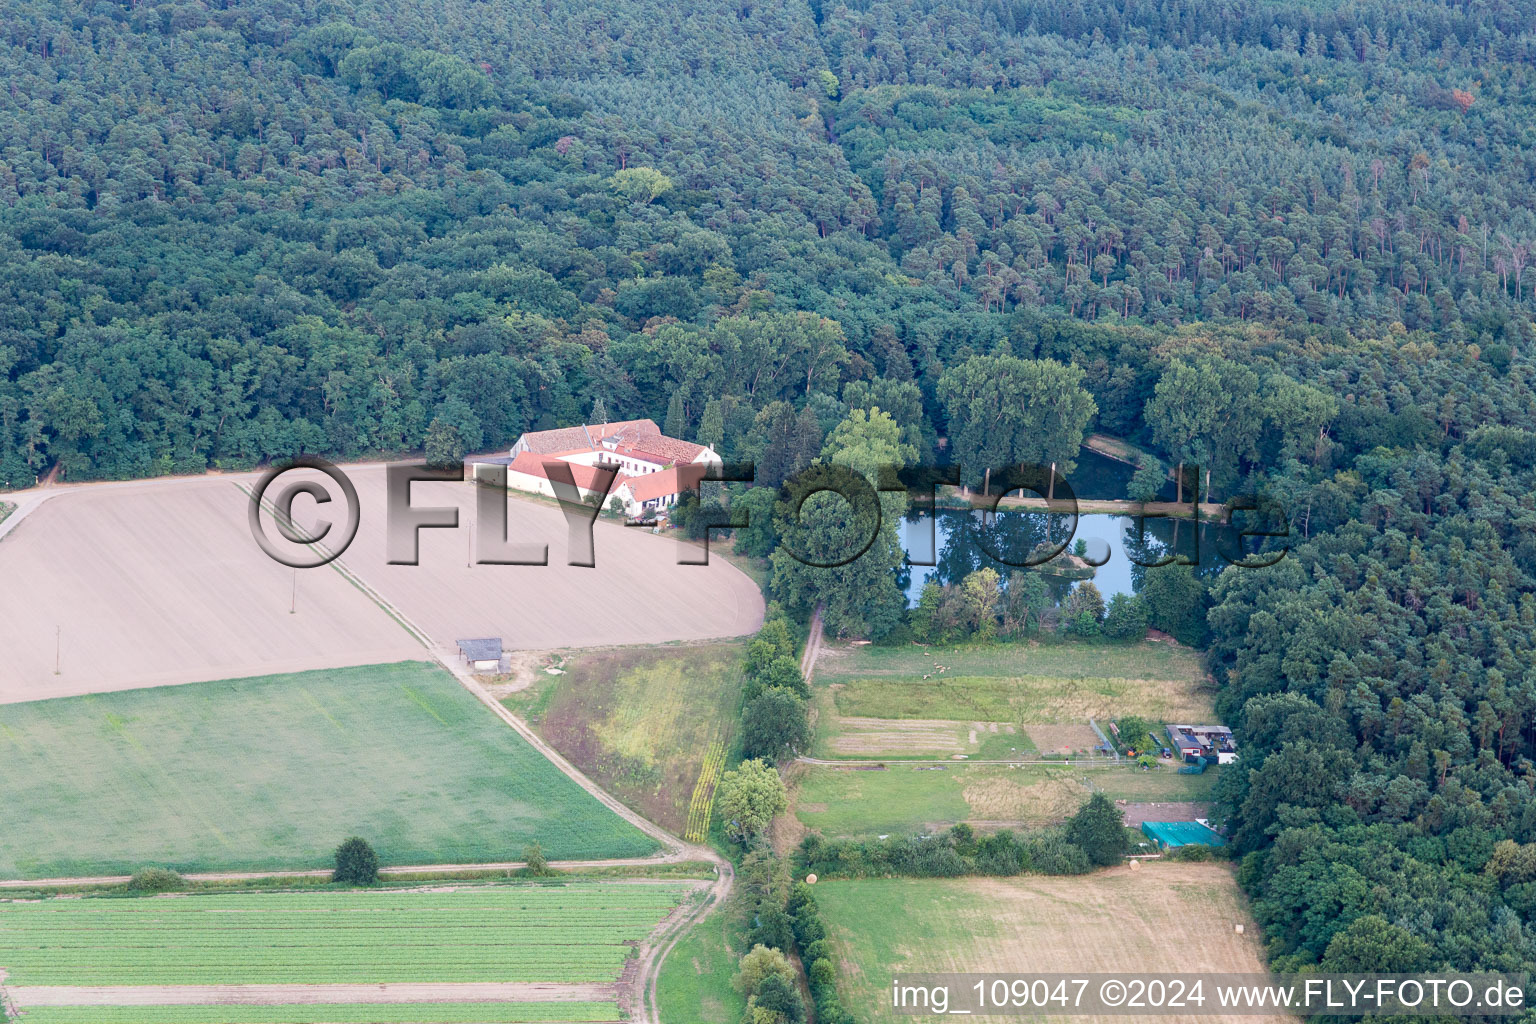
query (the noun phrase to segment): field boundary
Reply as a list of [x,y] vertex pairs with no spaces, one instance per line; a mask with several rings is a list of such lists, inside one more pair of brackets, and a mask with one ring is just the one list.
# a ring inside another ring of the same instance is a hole
[[290,1005],[343,1004],[526,1002],[609,1002],[615,1000],[618,984],[582,982],[388,982],[378,983],[160,985],[130,986],[15,986],[8,990],[11,999],[20,1007],[65,1006],[131,1006],[254,1005],[279,1007]]

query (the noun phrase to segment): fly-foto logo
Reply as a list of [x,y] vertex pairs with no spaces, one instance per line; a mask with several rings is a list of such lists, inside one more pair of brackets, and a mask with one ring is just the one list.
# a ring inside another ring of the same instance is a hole
[[[1023,465],[991,470],[986,492],[957,500],[940,488],[956,488],[964,478],[960,465],[878,468],[873,482],[863,474],[836,464],[815,464],[790,477],[778,491],[776,507],[783,528],[779,548],[806,566],[832,569],[852,562],[874,546],[887,513],[880,494],[898,495],[928,524],[930,552],[937,511],[956,508],[983,513],[977,540],[982,553],[999,564],[1020,568],[1039,566],[1061,555],[1072,543],[1080,515],[1106,510],[1132,518],[1140,540],[1148,518],[1200,518],[1205,510],[1200,502],[1079,501],[1068,481],[1053,467]],[[305,456],[272,466],[251,491],[247,519],[254,538],[268,557],[294,568],[318,568],[341,556],[355,539],[363,516],[357,489],[344,470],[323,459]],[[419,565],[421,529],[459,529],[460,509],[452,506],[420,506],[412,503],[412,485],[419,482],[465,482],[466,464],[436,468],[422,463],[397,463],[386,466],[386,562],[393,565]],[[549,544],[515,540],[509,536],[507,465],[499,463],[472,463],[477,527],[473,537],[473,562],[479,565],[549,565]],[[567,524],[567,565],[595,568],[594,525],[620,475],[618,467],[598,463],[586,485],[578,487],[570,463],[551,458],[541,464]],[[1239,496],[1220,505],[1225,522],[1238,512],[1256,513],[1251,523],[1225,537],[1216,552],[1229,566],[1257,569],[1278,563],[1289,548],[1284,545],[1260,552],[1242,552],[1243,538],[1287,538],[1287,518],[1274,502],[1255,496]],[[710,534],[753,526],[747,509],[713,504],[696,506],[689,527],[704,543],[679,547],[678,565],[707,565]],[[1047,541],[1018,558],[994,535],[999,511],[1045,512],[1057,517]],[[709,463],[678,467],[680,486],[697,498],[705,482],[753,484],[754,465]],[[808,501],[820,495],[836,495],[846,507],[833,539],[805,530]],[[300,495],[312,500],[323,518],[311,529],[301,528],[293,513]],[[1177,560],[1166,552],[1146,560],[1128,552],[1126,557],[1146,568]],[[331,484],[343,500],[345,516],[323,517],[336,499]],[[286,546],[267,533],[266,520],[270,519]],[[909,556],[912,565],[934,565],[934,559]],[[277,490],[275,484],[290,473],[299,475]],[[653,522],[632,520],[624,525],[651,528]]]

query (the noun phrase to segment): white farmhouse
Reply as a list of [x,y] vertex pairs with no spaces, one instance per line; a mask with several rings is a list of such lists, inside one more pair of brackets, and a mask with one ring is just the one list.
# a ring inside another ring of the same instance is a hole
[[651,419],[643,419],[596,425],[588,425],[524,433],[512,447],[508,457],[482,461],[507,465],[509,488],[555,497],[545,464],[553,460],[570,464],[573,481],[584,499],[601,488],[599,468],[613,468],[619,472],[604,504],[618,496],[630,518],[661,511],[676,503],[684,492],[697,488],[708,466],[722,463],[712,447],[665,436]]

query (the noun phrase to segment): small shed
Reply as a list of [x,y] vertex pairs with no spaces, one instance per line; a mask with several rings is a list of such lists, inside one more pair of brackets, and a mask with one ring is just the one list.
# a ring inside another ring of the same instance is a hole
[[1148,821],[1141,824],[1141,831],[1159,847],[1171,849],[1187,845],[1223,846],[1226,842],[1225,838],[1213,830],[1197,821],[1158,822]]
[[502,657],[502,642],[500,637],[458,639],[457,646],[460,654],[475,672],[494,673],[499,670]]

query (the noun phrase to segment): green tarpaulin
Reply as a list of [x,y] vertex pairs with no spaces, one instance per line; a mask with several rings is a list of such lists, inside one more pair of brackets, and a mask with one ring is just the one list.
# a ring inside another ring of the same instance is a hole
[[1200,844],[1212,846],[1221,846],[1225,844],[1225,839],[1215,831],[1197,822],[1191,821],[1167,822],[1142,822],[1141,831],[1159,845],[1171,848],[1187,845]]

